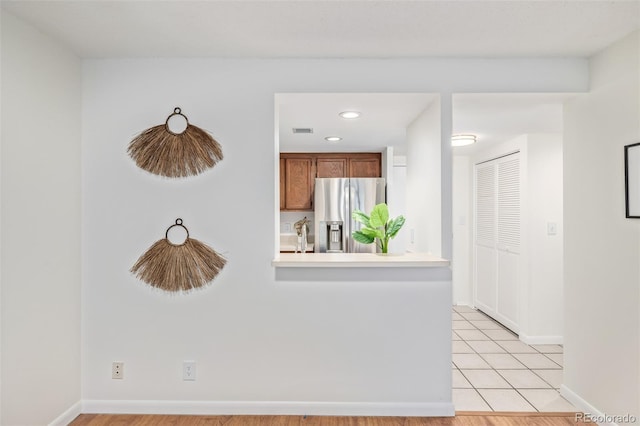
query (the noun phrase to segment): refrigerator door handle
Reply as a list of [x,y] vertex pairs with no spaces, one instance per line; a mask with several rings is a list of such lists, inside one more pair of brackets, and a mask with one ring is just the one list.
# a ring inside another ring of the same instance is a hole
[[345,179],[345,186],[343,192],[346,198],[344,205],[345,209],[343,213],[344,221],[343,239],[344,253],[351,253],[353,249],[352,244],[351,234],[352,230],[352,222],[351,218],[353,190],[350,179]]

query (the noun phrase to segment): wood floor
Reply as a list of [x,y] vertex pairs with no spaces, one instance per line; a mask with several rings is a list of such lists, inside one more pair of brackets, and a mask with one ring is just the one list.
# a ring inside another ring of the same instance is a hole
[[165,415],[131,415],[85,414],[81,415],[72,422],[69,426],[202,426],[512,426],[548,426],[585,424],[575,421],[574,413],[552,413],[548,414],[532,413],[458,413],[456,417],[438,418],[404,417],[360,417],[302,416],[191,416]]

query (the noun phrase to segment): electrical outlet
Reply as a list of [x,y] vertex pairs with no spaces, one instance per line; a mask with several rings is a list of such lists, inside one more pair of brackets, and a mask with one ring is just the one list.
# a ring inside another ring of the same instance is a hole
[[112,379],[123,379],[124,373],[124,363],[122,362],[113,362],[112,365]]
[[196,362],[194,361],[184,361],[183,364],[183,380],[186,381],[195,381],[196,379]]

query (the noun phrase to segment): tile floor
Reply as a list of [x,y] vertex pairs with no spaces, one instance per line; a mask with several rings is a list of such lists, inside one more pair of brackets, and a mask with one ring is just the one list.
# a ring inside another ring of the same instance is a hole
[[452,351],[453,363],[453,401],[457,411],[485,411],[574,412],[578,410],[559,394],[563,371],[562,363],[563,349],[561,345],[527,345],[518,340],[518,336],[481,312],[466,306],[454,306]]

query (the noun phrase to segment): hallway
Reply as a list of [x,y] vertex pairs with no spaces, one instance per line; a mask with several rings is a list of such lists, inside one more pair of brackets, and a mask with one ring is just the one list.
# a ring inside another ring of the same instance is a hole
[[453,391],[453,400],[457,411],[505,411],[572,412],[577,410],[559,394],[559,388],[562,383],[563,367],[563,349],[561,345],[537,345],[529,346],[518,340],[518,336],[481,312],[466,306],[454,306],[452,327]]

